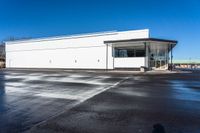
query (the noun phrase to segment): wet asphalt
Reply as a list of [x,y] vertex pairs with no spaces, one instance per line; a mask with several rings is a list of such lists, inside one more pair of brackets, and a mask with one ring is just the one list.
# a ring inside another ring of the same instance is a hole
[[56,132],[79,133],[132,133],[158,133],[158,130],[168,133],[200,133],[200,71],[194,71],[190,73],[158,74],[127,74],[84,72],[73,72],[53,71],[49,72],[41,71],[5,70],[0,72],[0,132],[46,132],[50,133]]

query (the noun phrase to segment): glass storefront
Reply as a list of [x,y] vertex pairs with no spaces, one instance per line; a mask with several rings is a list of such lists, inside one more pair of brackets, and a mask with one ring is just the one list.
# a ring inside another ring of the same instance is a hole
[[151,69],[155,70],[158,69],[168,69],[169,53],[168,55],[169,51],[168,53],[169,49],[168,51],[168,45],[158,44],[152,44],[151,46],[150,44],[149,57],[150,55],[149,62],[150,60],[150,65]]
[[168,68],[169,60],[170,44],[168,43],[153,42],[149,43],[145,43],[147,44],[146,46],[144,42],[143,44],[134,44],[134,46],[130,46],[133,44],[126,45],[128,46],[117,45],[119,46],[115,45],[113,48],[113,57],[116,58],[135,58],[144,57],[145,59],[145,66],[149,68],[149,70],[167,70]]

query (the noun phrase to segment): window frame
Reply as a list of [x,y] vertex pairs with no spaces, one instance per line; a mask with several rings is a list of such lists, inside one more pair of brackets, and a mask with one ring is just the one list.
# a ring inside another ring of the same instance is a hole
[[[130,58],[145,57],[146,55],[146,53],[145,48],[141,48],[137,49],[139,48],[129,47],[116,47],[112,49],[114,50],[113,54],[114,52],[113,57],[116,58]],[[137,51],[143,51],[143,56],[137,56]],[[120,55],[120,51],[127,51],[123,54],[122,52]],[[130,51],[132,51],[132,55],[131,52]],[[133,56],[128,56],[131,55]],[[125,55],[127,56],[124,56]]]

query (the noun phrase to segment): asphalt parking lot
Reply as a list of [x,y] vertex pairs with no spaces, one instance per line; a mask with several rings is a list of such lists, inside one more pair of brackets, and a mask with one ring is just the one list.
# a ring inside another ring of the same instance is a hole
[[91,97],[98,94],[119,82],[125,78],[123,77],[114,77],[103,75],[97,75],[86,73],[76,73],[54,72],[47,72],[19,71],[15,71],[2,71],[0,75],[0,88],[1,86],[0,95],[0,132],[19,132],[24,131],[36,124],[59,114],[86,100]]
[[192,73],[156,74],[127,74],[84,72],[49,71],[5,70],[0,72],[0,132],[50,132],[94,133],[114,133],[118,132],[123,133],[145,133],[153,131],[155,127],[162,128],[168,133],[200,133],[200,72],[196,71]]

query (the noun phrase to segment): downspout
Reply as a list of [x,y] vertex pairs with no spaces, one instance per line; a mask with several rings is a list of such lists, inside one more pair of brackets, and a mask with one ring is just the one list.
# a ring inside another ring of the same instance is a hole
[[169,70],[169,58],[170,60],[169,54],[170,50],[169,47],[169,43],[167,46],[167,70]]
[[108,70],[108,44],[106,44],[106,70]]
[[173,64],[173,52],[172,43],[171,46],[171,72],[173,68],[172,69],[173,65],[172,62]]
[[115,69],[114,68],[115,63],[114,65],[115,57],[115,51],[113,47],[113,44],[112,47],[112,57],[113,61],[112,59],[113,63],[113,67],[111,68]]
[[145,52],[145,66],[148,70],[148,50],[147,52],[148,48],[147,50],[147,44],[148,43],[144,42]]

